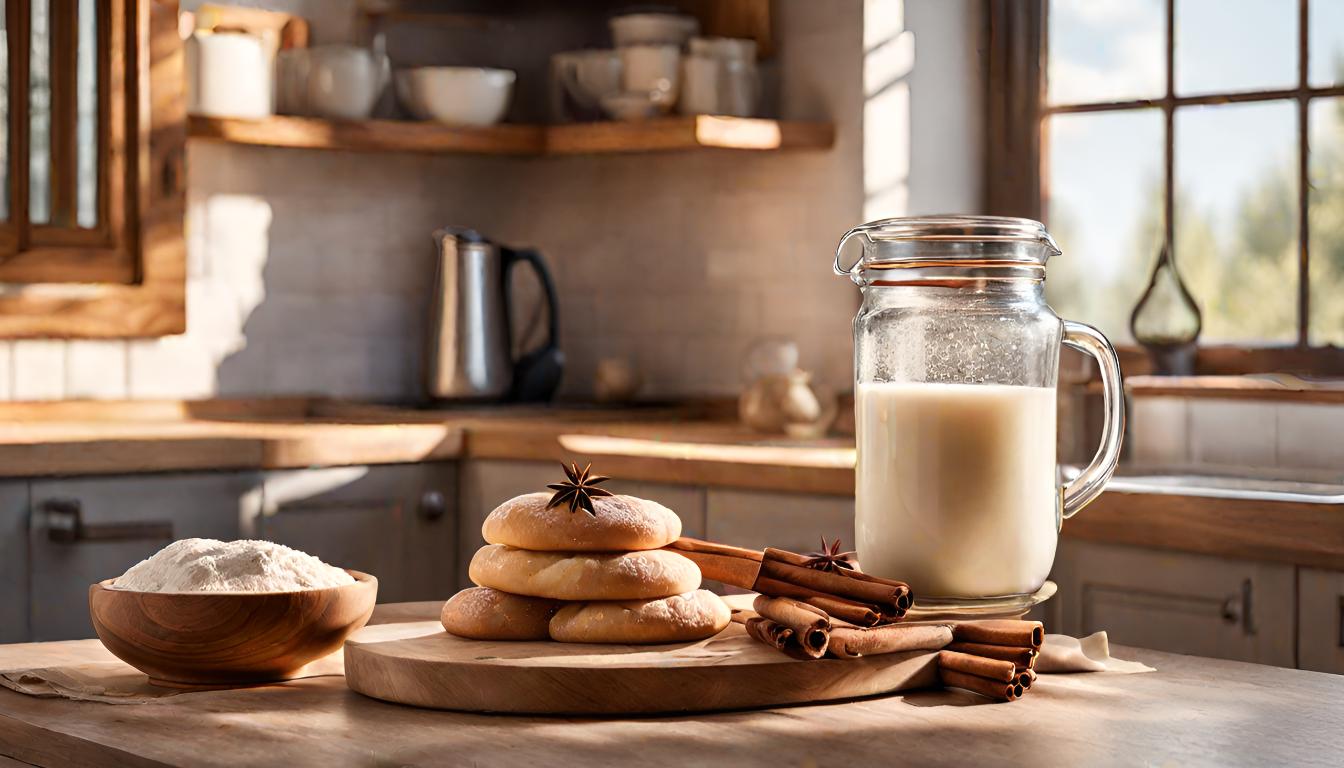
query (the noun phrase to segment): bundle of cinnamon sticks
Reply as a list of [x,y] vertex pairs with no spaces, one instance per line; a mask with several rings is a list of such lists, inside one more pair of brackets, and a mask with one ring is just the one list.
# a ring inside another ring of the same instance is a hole
[[956,623],[952,628],[952,642],[939,653],[939,674],[944,685],[964,689],[999,700],[1014,701],[1030,689],[1036,678],[1034,668],[1044,636],[1043,625],[1039,622],[1012,620],[983,620]]
[[790,598],[819,609],[827,615],[860,627],[870,627],[902,619],[913,604],[914,599],[909,586],[903,582],[878,577],[855,570],[828,570],[814,567],[814,558],[772,548],[759,551],[683,537],[666,547],[696,562],[705,578],[770,596]]
[[743,625],[750,637],[797,658],[819,659],[825,656],[837,659],[854,659],[877,654],[925,650],[938,652],[939,677],[945,686],[965,689],[1000,701],[1012,701],[1023,696],[1035,681],[1034,665],[1044,633],[1041,623],[1015,620],[986,620],[945,623],[890,624],[876,627],[858,627],[836,619],[817,607],[794,599],[760,595],[755,598],[752,611],[734,611],[733,620]]

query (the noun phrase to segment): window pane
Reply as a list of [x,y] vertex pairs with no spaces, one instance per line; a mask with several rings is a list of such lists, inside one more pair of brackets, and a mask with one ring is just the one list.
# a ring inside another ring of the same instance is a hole
[[1309,83],[1315,86],[1327,86],[1344,83],[1344,3],[1339,0],[1313,0],[1309,5]]
[[30,112],[29,203],[29,216],[32,223],[50,223],[50,111],[51,105],[48,0],[31,0],[30,81],[29,108]]
[[1164,45],[1164,3],[1160,0],[1132,0],[1128,2],[1097,2],[1093,0],[1050,0],[1048,10],[1049,35],[1048,101],[1053,104],[1099,102],[1160,97],[1165,92]]
[[1311,344],[1331,344],[1344,346],[1344,98],[1313,100],[1310,109],[1310,170],[1311,188],[1309,218],[1310,280],[1310,317],[1309,336]]
[[1175,59],[1176,91],[1182,94],[1288,88],[1297,85],[1298,3],[1294,0],[1175,0]]
[[77,115],[76,138],[76,167],[77,181],[76,222],[79,227],[93,228],[98,224],[98,148],[97,29],[94,0],[80,0],[78,8],[78,47],[76,65],[76,103]]
[[1055,115],[1048,120],[1049,162],[1047,215],[1050,229],[1064,253],[1049,263],[1046,296],[1059,315],[1096,325],[1115,342],[1127,342],[1131,337],[1128,325],[1129,314],[1141,296],[1161,242],[1163,201],[1162,190],[1163,120],[1158,110]]
[[1293,102],[1276,102],[1177,109],[1175,126],[1176,240],[1174,252],[1179,269],[1204,314],[1202,340],[1214,342],[1253,341],[1291,342],[1297,339],[1298,241],[1296,108]]

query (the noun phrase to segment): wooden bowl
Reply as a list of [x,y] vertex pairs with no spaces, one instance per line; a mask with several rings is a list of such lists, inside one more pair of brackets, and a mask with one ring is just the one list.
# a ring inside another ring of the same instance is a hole
[[365,625],[375,606],[377,578],[362,572],[346,570],[357,582],[337,587],[291,592],[237,593],[153,593],[113,589],[111,579],[90,586],[90,615],[99,639],[112,654],[145,673],[156,684],[199,686],[229,686],[289,680],[306,664],[340,649],[347,635]]

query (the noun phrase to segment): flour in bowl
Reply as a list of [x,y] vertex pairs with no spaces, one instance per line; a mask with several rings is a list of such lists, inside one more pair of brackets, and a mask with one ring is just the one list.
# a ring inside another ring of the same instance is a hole
[[273,542],[253,540],[227,542],[211,539],[192,538],[176,541],[130,569],[113,583],[114,588],[142,592],[282,592],[327,588],[354,583],[354,579],[346,572],[323,562],[317,557]]

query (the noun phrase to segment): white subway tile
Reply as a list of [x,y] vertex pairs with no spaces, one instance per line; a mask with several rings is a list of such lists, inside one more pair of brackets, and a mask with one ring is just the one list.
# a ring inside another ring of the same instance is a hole
[[1277,406],[1277,462],[1280,467],[1311,469],[1330,469],[1344,472],[1344,404],[1290,404],[1282,403]]
[[1130,409],[1127,433],[1132,461],[1148,464],[1183,465],[1189,462],[1188,414],[1186,401],[1178,397],[1133,397],[1130,401]]
[[13,342],[13,386],[12,397],[16,400],[51,400],[65,397],[66,342],[56,341],[21,340]]
[[200,399],[214,396],[218,390],[215,360],[207,349],[188,336],[175,336],[160,339],[129,342],[128,356],[130,397],[140,399]]
[[0,341],[0,400],[10,400],[12,396],[13,374],[13,346],[11,342]]
[[1247,467],[1273,467],[1276,460],[1276,412],[1274,404],[1252,401],[1205,399],[1193,399],[1188,403],[1189,421],[1189,448],[1191,461],[1198,464],[1232,465]]
[[127,346],[126,341],[80,340],[68,342],[67,348],[65,397],[72,399],[125,399],[128,395],[127,356]]

